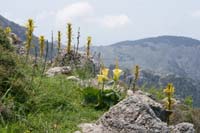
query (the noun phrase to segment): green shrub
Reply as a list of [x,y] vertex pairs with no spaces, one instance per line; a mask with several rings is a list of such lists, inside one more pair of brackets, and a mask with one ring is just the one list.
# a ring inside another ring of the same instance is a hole
[[12,49],[11,46],[10,42],[7,36],[2,28],[0,26],[0,46],[2,46],[6,49]]
[[93,87],[87,87],[83,89],[83,95],[84,99],[83,104],[85,105],[90,104],[94,105],[98,104],[98,97],[100,90]]
[[83,89],[83,94],[84,102],[83,100],[84,105],[91,105],[97,109],[107,109],[116,104],[122,99],[122,96],[117,92],[111,89],[107,90],[103,90],[103,91],[92,87],[88,87]]
[[187,96],[184,100],[184,104],[190,107],[194,106],[193,105],[193,101],[192,96]]
[[157,100],[161,100],[165,98],[165,94],[163,93],[163,89],[158,89],[153,87],[149,89],[144,88],[146,89],[142,89],[145,91],[149,93]]

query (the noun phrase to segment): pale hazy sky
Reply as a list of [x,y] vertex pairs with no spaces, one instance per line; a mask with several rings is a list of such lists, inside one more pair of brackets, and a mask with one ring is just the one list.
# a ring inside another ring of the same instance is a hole
[[[163,35],[173,35],[193,37],[193,38],[200,39],[200,0],[0,0],[0,14],[24,26],[28,18],[34,18],[37,27],[34,32],[37,36],[44,35],[48,38],[50,38],[51,30],[55,32],[60,29],[63,33],[63,37],[65,37],[66,29],[66,23],[71,22],[73,25],[73,34],[76,35],[77,29],[79,26],[81,29],[81,43],[85,42],[86,36],[91,35],[93,38],[93,45],[106,45],[125,40],[133,40],[148,37]],[[65,43],[65,39],[63,39],[63,43]]]

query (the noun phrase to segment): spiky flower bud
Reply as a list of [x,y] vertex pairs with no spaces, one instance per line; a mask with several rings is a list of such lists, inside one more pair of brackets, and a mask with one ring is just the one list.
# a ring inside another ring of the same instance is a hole
[[67,45],[67,53],[70,53],[71,49],[72,35],[72,25],[73,24],[69,23],[67,25],[67,32],[68,30],[67,35],[68,42]]
[[35,25],[34,27],[34,23],[33,19],[29,19],[26,25],[26,46],[27,54],[28,56],[31,47],[31,43],[34,29]]
[[58,39],[57,37],[58,41],[58,51],[60,51],[61,45],[61,33],[62,32],[58,31]]
[[89,58],[90,54],[90,48],[92,37],[90,36],[88,36],[87,41],[87,49],[86,54],[87,52],[87,58]]
[[139,76],[139,65],[136,65],[134,69],[135,79],[136,80],[138,80]]
[[44,50],[45,42],[44,44],[45,41],[44,36],[40,36],[39,40],[40,48],[40,56],[41,58],[44,54]]

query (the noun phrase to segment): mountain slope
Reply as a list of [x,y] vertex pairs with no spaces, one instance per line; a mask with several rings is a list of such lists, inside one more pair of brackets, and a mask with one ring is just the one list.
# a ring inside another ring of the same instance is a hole
[[148,69],[159,72],[164,73],[172,73],[176,74],[180,76],[187,76],[191,78],[196,80],[200,79],[200,68],[199,70],[200,62],[199,58],[200,56],[200,41],[190,38],[185,37],[169,36],[161,36],[159,37],[150,38],[133,41],[126,41],[117,43],[112,45],[106,46],[93,47],[93,51],[101,52],[106,65],[114,64],[116,56],[117,58],[118,56],[121,67],[126,68],[132,68],[134,64],[139,64],[142,69]]
[[[25,27],[18,24],[9,20],[4,17],[0,15],[0,24],[3,28],[8,27],[10,27],[11,28],[13,33],[15,33],[24,43],[26,40],[26,29]],[[34,35],[33,38],[32,44],[35,45],[36,45],[37,49],[38,51],[39,49],[39,42],[38,38],[39,39],[38,37]],[[54,44],[52,56],[53,56],[54,58],[57,53],[57,46],[54,46],[58,43],[56,42],[54,42]],[[49,42],[49,51],[51,48],[51,42]],[[34,49],[32,49],[31,53],[34,54]],[[50,52],[48,55],[49,59],[51,57]]]
[[140,66],[143,71],[141,72],[140,83],[141,86],[145,84],[149,89],[152,85],[158,88],[162,88],[166,86],[168,82],[172,82],[176,88],[176,95],[180,98],[184,98],[187,96],[192,96],[194,101],[194,106],[200,106],[199,99],[200,101],[200,68],[199,70],[200,62],[200,41],[198,40],[186,37],[170,36],[161,36],[157,37],[148,38],[134,41],[125,41],[114,44],[114,45],[93,47],[92,50],[97,52],[101,52],[103,56],[104,63],[108,66],[115,63],[116,56],[119,60],[119,64],[121,68],[127,68],[132,70],[133,66],[137,64]]
[[4,28],[9,26],[10,27],[11,27],[13,33],[14,33],[23,41],[25,41],[26,37],[25,32],[26,32],[26,28],[15,23],[11,21],[0,15],[0,25]]

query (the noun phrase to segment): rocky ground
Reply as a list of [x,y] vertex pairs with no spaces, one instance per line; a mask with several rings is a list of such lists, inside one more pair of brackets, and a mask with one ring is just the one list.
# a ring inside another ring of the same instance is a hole
[[167,126],[166,122],[163,122],[167,119],[165,118],[167,111],[163,109],[162,105],[151,98],[150,95],[141,91],[137,91],[116,105],[114,106],[94,123],[88,123],[80,124],[81,131],[76,131],[76,133],[81,133],[79,132],[86,133],[194,133],[195,131],[193,127],[193,124],[187,123],[180,123],[176,125]]

